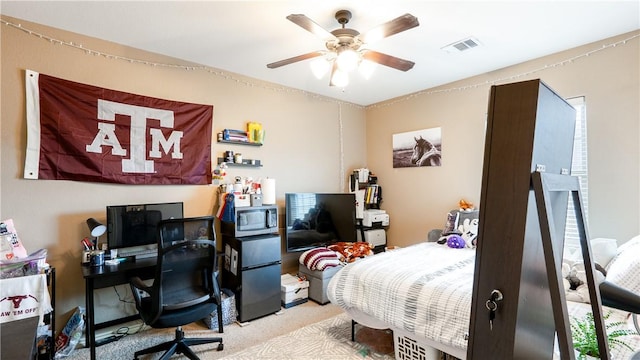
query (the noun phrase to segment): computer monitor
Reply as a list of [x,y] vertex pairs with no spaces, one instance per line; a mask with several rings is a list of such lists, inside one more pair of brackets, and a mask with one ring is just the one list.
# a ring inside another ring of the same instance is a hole
[[172,202],[170,203],[140,204],[132,205],[112,205],[106,207],[107,217],[107,241],[109,249],[118,249],[135,247],[148,246],[157,244],[157,226],[160,221],[166,219],[183,217],[183,202]]

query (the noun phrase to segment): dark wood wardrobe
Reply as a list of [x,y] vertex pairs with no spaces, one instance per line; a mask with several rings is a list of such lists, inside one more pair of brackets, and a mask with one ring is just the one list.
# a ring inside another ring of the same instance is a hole
[[[489,102],[479,217],[479,233],[476,260],[469,342],[467,359],[551,359],[554,347],[555,325],[535,196],[532,186],[532,172],[539,171],[555,174],[569,174],[572,160],[575,114],[574,108],[539,79],[491,87]],[[557,239],[563,239],[567,207],[568,193],[553,193],[550,200]],[[493,313],[488,309],[493,307],[491,294],[497,289],[502,297]]]

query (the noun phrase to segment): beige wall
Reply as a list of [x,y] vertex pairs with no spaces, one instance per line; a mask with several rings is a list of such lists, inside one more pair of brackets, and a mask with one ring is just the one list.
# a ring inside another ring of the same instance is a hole
[[[390,215],[391,223],[388,233],[388,240],[395,245],[405,246],[425,239],[429,230],[443,227],[447,210],[457,207],[458,200],[463,198],[477,204],[480,200],[485,124],[487,113],[490,84],[501,79],[496,84],[539,78],[563,97],[585,96],[587,107],[589,170],[589,228],[591,237],[615,238],[621,244],[640,232],[640,146],[640,38],[634,32],[457,82],[372,106],[367,108],[367,165],[378,174],[384,189],[383,206]],[[441,126],[443,152],[442,167],[404,168],[392,168],[392,134],[424,129]],[[634,36],[633,40],[607,47],[588,56],[582,55]],[[578,56],[576,60],[561,66],[550,66]],[[521,74],[529,75],[511,78]]]
[[[261,169],[228,168],[229,176],[271,177],[276,179],[276,194],[278,205],[283,209],[284,193],[297,191],[338,192],[348,191],[345,172],[365,165],[365,110],[360,107],[283,88],[227,73],[222,76],[201,71],[191,71],[139,64],[92,55],[71,47],[52,43],[3,24],[0,28],[2,34],[1,139],[0,218],[14,218],[20,237],[29,251],[47,248],[49,262],[57,268],[58,283],[57,306],[58,324],[64,324],[75,306],[84,305],[84,284],[80,269],[81,239],[89,234],[85,221],[89,216],[105,221],[105,205],[173,201],[184,201],[186,216],[213,214],[216,186],[133,186],[66,181],[26,180],[22,178],[26,140],[24,72],[29,69],[45,74],[87,84],[160,98],[214,105],[214,133],[226,128],[244,128],[247,121],[260,121],[266,130],[265,144],[261,147],[214,144],[213,157],[219,157],[226,150],[242,152],[245,158],[261,159],[264,165]],[[7,20],[54,38],[79,44],[102,52],[166,64],[180,61],[3,16]],[[118,300],[111,288],[97,294],[101,310],[98,316],[117,311],[126,306]],[[284,256],[284,271],[297,270],[297,255]]]
[[[260,169],[229,169],[230,176],[273,177],[277,182],[277,200],[282,209],[284,192],[305,191],[341,192],[347,190],[346,176],[352,169],[367,166],[378,175],[384,190],[383,207],[390,213],[389,244],[404,246],[423,240],[430,229],[442,227],[445,213],[462,198],[478,203],[479,199],[484,145],[484,131],[490,82],[531,71],[586,52],[629,36],[623,36],[504,69],[363,109],[357,106],[277,87],[233,74],[218,75],[205,72],[149,66],[87,54],[83,51],[50,42],[6,26],[2,26],[0,150],[0,218],[13,218],[28,249],[48,248],[50,262],[58,271],[58,323],[63,324],[73,307],[84,304],[84,288],[80,271],[80,240],[89,234],[84,221],[89,217],[105,220],[105,205],[142,202],[184,201],[186,216],[211,214],[215,200],[215,186],[131,186],[63,181],[23,180],[22,175],[26,140],[24,82],[24,69],[97,86],[162,98],[214,105],[214,130],[243,127],[248,120],[262,122],[268,133],[263,147],[224,146],[214,143],[214,158],[226,150],[241,151],[245,157],[262,159],[264,167]],[[592,237],[613,237],[623,242],[640,232],[640,150],[640,124],[639,42],[637,38],[624,45],[606,49],[568,64],[504,82],[540,78],[561,95],[567,97],[583,95],[587,96],[590,158],[590,228]],[[443,167],[392,169],[392,134],[441,126],[443,141]],[[181,63],[176,60],[19,20],[22,26],[61,40],[70,41],[103,52],[160,63]],[[123,306],[110,289],[97,295],[100,307],[119,312]],[[294,254],[284,255],[285,271],[293,271],[298,257]]]

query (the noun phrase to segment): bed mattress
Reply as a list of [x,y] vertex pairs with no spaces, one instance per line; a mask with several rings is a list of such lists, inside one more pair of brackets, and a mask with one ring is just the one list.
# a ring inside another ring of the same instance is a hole
[[475,253],[474,249],[455,249],[434,243],[422,243],[413,246],[379,254],[371,257],[361,259],[346,266],[333,277],[328,286],[328,297],[331,302],[341,307],[350,313],[365,313],[371,318],[368,322],[361,318],[368,327],[377,320],[390,327],[402,330],[417,337],[433,340],[447,348],[466,349],[468,330],[470,319]]
[[[327,296],[332,303],[338,305],[357,322],[365,326],[379,329],[390,328],[403,333],[427,346],[433,347],[462,359],[466,357],[472,298],[475,249],[455,249],[435,243],[422,243],[360,259],[346,266],[334,275],[327,288]],[[620,346],[610,348],[612,359],[631,359],[636,351],[640,357],[640,335],[625,337],[631,349]],[[603,313],[612,315],[607,322],[627,323],[627,328],[633,329],[629,313],[603,306]],[[568,301],[568,316],[572,319],[581,317],[592,309],[590,304]],[[557,344],[554,359],[559,359]]]

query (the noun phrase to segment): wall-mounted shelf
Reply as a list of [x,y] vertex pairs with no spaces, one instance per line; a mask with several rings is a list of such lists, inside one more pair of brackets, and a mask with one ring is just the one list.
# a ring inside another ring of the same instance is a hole
[[225,162],[228,167],[253,167],[255,168],[262,167],[262,163],[253,164],[246,162],[249,160],[244,160],[243,163],[227,162],[226,162],[224,158],[219,157],[217,160],[218,165],[224,162]]
[[227,140],[217,140],[218,143],[234,144],[238,145],[255,146],[260,146],[264,145],[262,143],[252,142],[239,141]]

